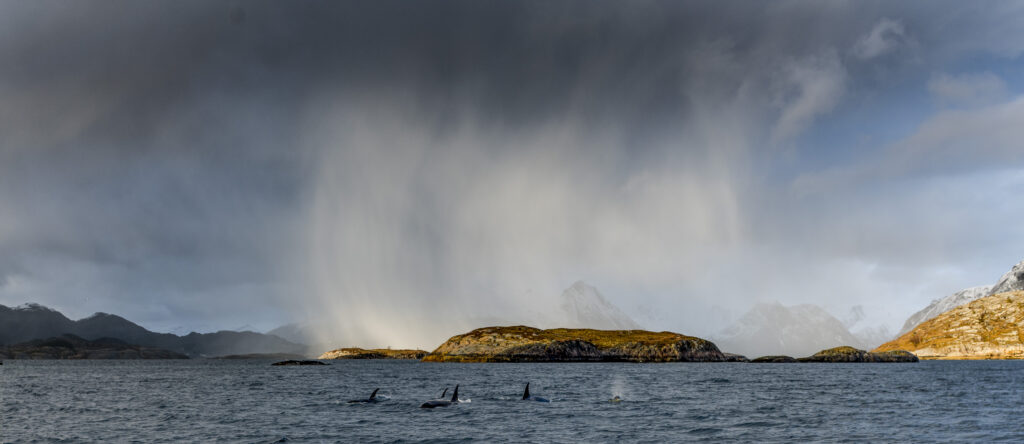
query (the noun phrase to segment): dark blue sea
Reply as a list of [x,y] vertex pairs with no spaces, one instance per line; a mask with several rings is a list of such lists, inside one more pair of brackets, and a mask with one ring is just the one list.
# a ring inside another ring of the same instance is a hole
[[[1,440],[7,442],[305,442],[513,441],[518,442],[672,442],[698,440],[765,442],[822,441],[837,442],[1024,441],[1024,361],[924,362],[917,364],[764,364],[722,363],[626,364],[445,364],[392,361],[335,361],[331,366],[273,367],[269,361],[192,360],[178,361],[7,361],[0,366]],[[458,383],[463,403],[450,408],[420,409],[419,405]],[[365,398],[377,387],[389,400],[375,404],[347,405],[348,399]],[[551,403],[519,401],[525,382],[530,381],[532,394],[551,398]],[[619,403],[608,402],[616,394],[625,400]]]

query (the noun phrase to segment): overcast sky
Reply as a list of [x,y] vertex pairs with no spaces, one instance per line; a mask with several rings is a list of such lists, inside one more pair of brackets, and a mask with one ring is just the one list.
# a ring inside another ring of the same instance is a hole
[[896,331],[906,317],[935,299],[967,286],[990,284],[1024,256],[1024,5],[1019,2],[664,2],[219,2],[52,1],[0,2],[0,304],[39,302],[77,318],[99,311],[117,313],[157,331],[206,331],[244,326],[261,329],[322,315],[357,329],[377,328],[379,342],[423,346],[421,337],[454,334],[473,318],[540,310],[574,280],[586,280],[646,327],[709,336],[757,302],[816,303],[838,316],[861,304],[872,322]]

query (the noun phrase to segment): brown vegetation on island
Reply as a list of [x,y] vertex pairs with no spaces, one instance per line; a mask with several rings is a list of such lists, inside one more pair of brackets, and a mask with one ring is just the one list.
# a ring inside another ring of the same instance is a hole
[[953,309],[922,323],[907,333],[894,340],[880,346],[874,351],[885,351],[901,349],[908,350],[923,359],[1024,359],[1024,291],[1012,291],[984,297]]
[[523,326],[485,327],[451,338],[422,360],[430,362],[580,362],[613,361],[636,362],[730,361],[736,358],[724,355],[712,342],[703,339],[670,332],[654,332],[638,330],[549,329],[545,330]]

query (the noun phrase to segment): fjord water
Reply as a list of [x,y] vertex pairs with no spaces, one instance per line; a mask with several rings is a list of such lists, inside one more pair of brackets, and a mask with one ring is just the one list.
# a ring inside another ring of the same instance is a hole
[[[334,361],[331,366],[272,367],[269,361],[190,360],[186,361],[6,361],[0,369],[2,412],[0,439],[4,442],[144,441],[149,442],[275,442],[287,437],[288,442],[523,441],[568,442],[720,440],[769,441],[1024,441],[1024,388],[1024,361],[924,362],[917,364],[780,364],[700,363],[646,364],[610,363],[586,364],[448,364],[390,361]],[[419,404],[460,383],[460,398],[470,401],[451,408],[419,409]],[[365,398],[376,387],[391,400],[375,404],[347,404],[346,400]],[[551,398],[551,403],[519,401],[526,381],[531,382],[531,394]],[[625,399],[620,403],[608,402],[615,394]]]

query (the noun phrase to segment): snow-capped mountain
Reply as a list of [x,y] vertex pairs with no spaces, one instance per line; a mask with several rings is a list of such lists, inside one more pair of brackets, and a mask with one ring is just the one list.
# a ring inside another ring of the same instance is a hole
[[874,349],[880,345],[893,339],[894,337],[888,327],[881,325],[867,326],[849,329],[853,335],[858,338],[866,350]]
[[606,300],[597,289],[582,281],[578,281],[563,291],[558,309],[560,319],[554,319],[561,327],[574,328],[587,328],[613,330],[623,330],[642,329],[639,325],[617,307]]
[[867,317],[862,305],[856,305],[851,308],[847,314],[842,320],[844,326],[848,329],[852,329]]
[[902,336],[920,324],[950,310],[984,297],[1004,292],[1024,290],[1024,260],[1014,266],[998,280],[995,285],[978,286],[962,290],[940,299],[934,300],[931,304],[909,317],[896,337]]
[[738,320],[713,339],[721,350],[753,357],[768,355],[808,356],[824,349],[845,345],[863,348],[864,344],[846,328],[842,322],[817,305],[808,304],[792,306],[784,306],[778,303],[756,305]]
[[856,305],[851,308],[846,316],[842,320],[844,327],[865,346],[869,349],[882,344],[892,339],[893,337],[889,329],[883,325],[866,326],[864,321],[870,320],[862,305]]
[[945,312],[983,297],[990,295],[994,287],[990,285],[967,288],[957,292],[943,298],[934,300],[926,307],[910,316],[906,321],[897,336],[898,337],[910,331],[916,326]]
[[989,294],[996,294],[1011,291],[1015,291],[1024,290],[1024,261],[1021,261],[1013,267],[1010,271],[1003,275],[999,281],[991,288]]

